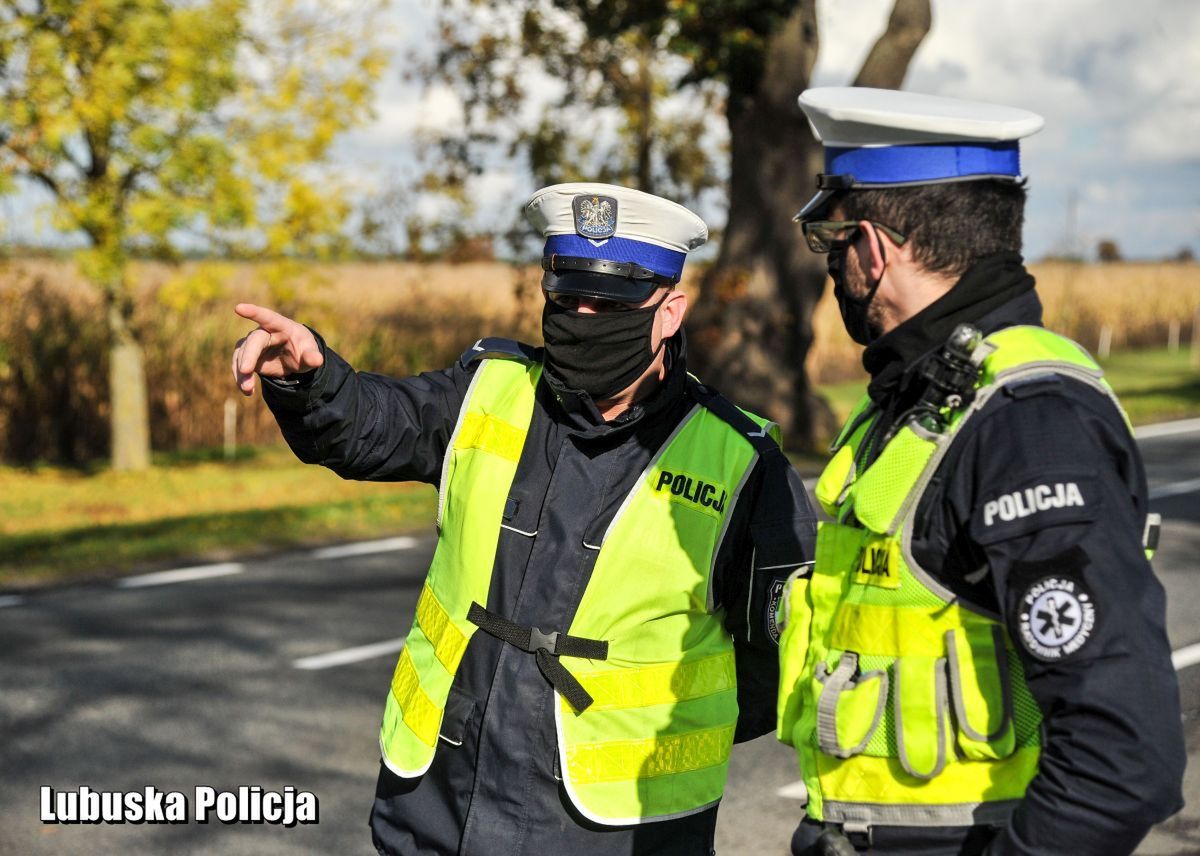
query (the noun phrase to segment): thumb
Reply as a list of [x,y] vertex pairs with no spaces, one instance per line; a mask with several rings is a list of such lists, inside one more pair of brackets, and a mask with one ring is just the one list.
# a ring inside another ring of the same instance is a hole
[[315,343],[304,348],[299,356],[299,361],[301,370],[315,369],[321,367],[324,362],[324,357],[319,347]]

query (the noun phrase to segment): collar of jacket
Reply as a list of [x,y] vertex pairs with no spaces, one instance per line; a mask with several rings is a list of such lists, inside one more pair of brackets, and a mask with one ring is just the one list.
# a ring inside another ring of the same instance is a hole
[[568,388],[547,365],[542,374],[558,405],[556,417],[582,436],[605,436],[624,431],[641,422],[654,419],[671,409],[684,397],[687,377],[686,362],[686,341],[682,328],[676,335],[667,340],[665,347],[667,364],[667,375],[662,384],[646,399],[633,405],[611,422],[606,422],[589,394],[583,391]]
[[867,347],[863,355],[863,365],[871,376],[868,392],[875,403],[883,403],[903,387],[906,376],[928,354],[943,344],[957,325],[966,322],[975,323],[986,335],[1000,328],[1020,324],[1041,324],[1041,305],[1034,289],[1035,281],[1025,268],[1019,253],[1005,252],[983,258],[972,265],[946,294]]

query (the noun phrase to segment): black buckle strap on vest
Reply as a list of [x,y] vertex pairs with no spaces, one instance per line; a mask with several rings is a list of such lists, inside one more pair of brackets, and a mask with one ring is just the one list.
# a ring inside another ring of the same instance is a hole
[[466,618],[485,632],[527,653],[533,653],[541,673],[566,700],[579,715],[593,703],[593,699],[574,676],[563,666],[558,658],[562,656],[600,660],[607,660],[608,642],[572,636],[558,632],[546,633],[538,628],[521,625],[493,613],[473,601]]

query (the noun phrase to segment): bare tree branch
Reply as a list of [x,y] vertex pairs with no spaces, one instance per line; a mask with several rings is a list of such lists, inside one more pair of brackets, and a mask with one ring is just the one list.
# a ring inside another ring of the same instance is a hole
[[854,81],[853,86],[896,89],[901,86],[914,53],[932,26],[931,0],[896,0],[886,29],[872,48]]
[[64,197],[58,183],[48,171],[37,164],[32,157],[23,147],[14,145],[10,134],[2,134],[0,138],[0,147],[6,150],[25,164],[26,168],[16,173],[17,176],[26,177],[36,180],[48,189],[59,199],[63,199]]
[[59,198],[63,198],[61,191],[56,181],[47,173],[37,170],[31,170],[26,174],[30,177],[37,180],[41,183]]

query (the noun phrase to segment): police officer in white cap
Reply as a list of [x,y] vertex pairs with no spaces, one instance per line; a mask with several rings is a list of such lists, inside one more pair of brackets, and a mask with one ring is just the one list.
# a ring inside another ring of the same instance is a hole
[[527,217],[545,235],[543,349],[501,339],[481,339],[448,369],[400,380],[354,371],[309,329],[262,308],[239,304],[238,313],[260,324],[239,345],[234,369],[243,392],[252,390],[255,372],[264,377],[264,396],[297,456],[354,479],[426,481],[439,487],[438,546],[387,696],[380,736],[382,764],[370,826],[380,854],[710,854],[731,744],[771,730],[777,681],[775,605],[788,575],[811,559],[815,521],[802,484],[777,446],[777,430],[688,376],[681,325],[687,297],[676,289],[687,253],[707,239],[705,223],[680,205],[626,188],[590,183],[545,187],[528,201]]
[[793,853],[1118,854],[1132,852],[1151,826],[1178,810],[1184,760],[1177,686],[1164,627],[1164,593],[1147,560],[1157,538],[1157,516],[1149,513],[1145,475],[1131,430],[1099,367],[1080,346],[1041,327],[1041,304],[1020,256],[1025,189],[1017,141],[1041,128],[1042,118],[1023,110],[894,91],[838,88],[806,90],[799,100],[826,152],[817,194],[797,216],[810,249],[825,254],[846,329],[862,345],[871,383],[836,442],[815,494],[832,521],[820,526],[816,567],[791,582],[781,653],[780,739],[795,747],[808,792],[807,814],[793,838]]

